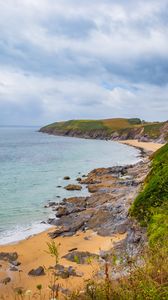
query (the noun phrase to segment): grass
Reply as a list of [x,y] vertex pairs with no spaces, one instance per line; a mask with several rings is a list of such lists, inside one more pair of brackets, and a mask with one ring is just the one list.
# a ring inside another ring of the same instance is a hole
[[146,225],[150,221],[152,216],[158,211],[157,208],[160,208],[159,213],[160,215],[160,210],[165,211],[165,206],[167,206],[168,200],[168,143],[156,152],[152,158],[152,168],[150,173],[147,178],[144,186],[142,191],[135,200],[131,209],[131,215],[137,218],[141,223]]
[[159,122],[150,123],[141,121],[139,118],[132,118],[128,119],[124,118],[112,118],[114,119],[92,120],[71,120],[63,122],[57,122],[46,126],[40,129],[41,131],[51,133],[67,134],[71,132],[83,134],[89,134],[94,132],[101,133],[108,138],[110,138],[111,134],[116,133],[120,136],[124,135],[129,136],[129,133],[131,133],[131,136],[137,135],[137,130],[152,139],[157,139],[160,135],[162,131],[162,127],[164,126],[165,122],[157,123]]
[[114,119],[96,120],[73,120],[62,122],[57,122],[44,127],[45,128],[47,128],[54,129],[62,131],[67,130],[78,130],[86,132],[87,131],[99,130],[103,130],[108,131],[108,130],[112,131],[120,129],[132,127],[132,126],[141,124],[141,123],[140,119],[131,119],[118,118]]
[[151,138],[155,139],[159,137],[160,135],[160,131],[164,123],[155,123],[153,124],[148,124],[144,126],[144,133],[146,134]]

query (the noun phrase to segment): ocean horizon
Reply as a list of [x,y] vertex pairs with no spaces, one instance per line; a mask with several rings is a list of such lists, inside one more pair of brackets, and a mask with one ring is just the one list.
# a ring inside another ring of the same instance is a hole
[[[14,127],[4,126],[0,126],[0,188],[1,192],[0,199],[0,245],[16,242],[29,236],[43,231],[51,226],[40,222],[46,222],[48,218],[53,216],[53,212],[49,209],[43,207],[50,201],[60,202],[63,198],[88,195],[88,190],[84,187],[79,191],[66,191],[63,187],[69,183],[76,183],[76,178],[86,174],[94,168],[105,167],[110,167],[116,165],[134,164],[140,160],[138,149],[112,141],[95,140],[56,136],[49,135],[38,132],[39,127],[29,126],[18,126]],[[64,180],[64,176],[70,176],[68,183]]]

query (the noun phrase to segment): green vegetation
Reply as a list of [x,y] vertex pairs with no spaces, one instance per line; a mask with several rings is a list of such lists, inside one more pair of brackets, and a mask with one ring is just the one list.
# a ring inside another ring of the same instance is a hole
[[128,119],[129,123],[132,125],[138,125],[139,123],[139,125],[143,122],[138,118],[130,118],[132,119]]
[[102,130],[106,129],[106,125],[105,127],[102,121],[92,120],[69,120],[71,121],[61,122],[54,123],[52,124],[47,126],[47,128],[59,130],[63,131],[66,130],[79,130],[83,131],[94,130]]
[[[113,134],[116,136],[116,133],[120,137],[124,136],[124,138],[133,138],[139,134],[143,136],[147,137],[151,139],[158,139],[162,132],[162,129],[167,122],[160,122],[162,123],[157,122],[151,123],[142,121],[138,118],[132,118],[128,119],[124,118],[112,118],[114,119],[92,120],[73,120],[62,122],[57,122],[46,126],[40,129],[40,131],[52,134],[69,135],[73,134],[73,136],[81,136],[84,134],[90,135],[92,137],[94,133],[99,135],[97,136],[101,136],[108,138]],[[165,134],[165,141],[167,137],[168,139],[168,135],[165,130],[164,136]]]
[[144,133],[148,135],[150,138],[155,139],[159,137],[160,135],[160,131],[163,125],[163,123],[156,123],[152,124],[146,124],[144,127]]
[[152,168],[150,173],[147,178],[142,191],[135,200],[130,211],[132,216],[136,217],[141,223],[147,227],[149,245],[146,253],[143,254],[144,266],[134,268],[128,277],[121,277],[117,282],[114,280],[110,280],[107,269],[105,273],[105,279],[100,281],[95,280],[89,281],[86,285],[84,294],[80,296],[79,294],[74,295],[70,298],[74,300],[80,299],[83,300],[141,300],[145,299],[152,300],[164,300],[168,299],[168,143],[153,155],[152,160]]
[[135,217],[140,221],[142,225],[147,226],[149,242],[149,246],[153,247],[157,244],[159,244],[161,248],[166,247],[168,250],[168,143],[160,149],[153,155],[152,160],[152,168],[147,178],[142,191],[135,200],[132,206],[130,211],[131,215]]
[[[135,200],[133,205],[131,209],[131,215],[136,217],[142,223],[146,224],[150,221],[152,216],[157,212],[159,213],[163,205],[163,211],[165,211],[165,206],[167,206],[168,200],[168,144],[167,144],[156,152],[152,158],[152,167],[151,171],[146,180],[144,187],[142,191]],[[160,208],[159,210],[156,208]]]
[[73,120],[62,122],[57,122],[44,127],[42,128],[58,130],[62,131],[67,130],[77,130],[85,132],[89,131],[98,130],[112,131],[121,129],[125,128],[129,128],[135,125],[137,125],[141,124],[141,120],[135,118],[131,119],[117,118],[116,119],[96,120]]
[[146,300],[168,300],[168,262],[167,249],[164,247],[158,247],[156,244],[155,247],[151,249],[145,254],[144,261],[145,263],[143,267],[138,267],[133,271],[131,272],[129,276],[122,277],[116,281],[117,280],[110,280],[108,270],[106,267],[105,272],[105,276],[104,280],[96,279],[89,280],[86,284],[85,289],[83,294],[77,292],[67,299],[72,300]]

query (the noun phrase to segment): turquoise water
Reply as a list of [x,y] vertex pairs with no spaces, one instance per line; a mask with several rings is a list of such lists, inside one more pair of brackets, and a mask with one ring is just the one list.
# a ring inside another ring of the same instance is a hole
[[[62,198],[74,195],[84,195],[88,192],[85,188],[80,192],[68,192],[63,188],[68,183],[62,179],[67,175],[71,177],[71,182],[74,183],[76,178],[80,176],[79,173],[86,174],[94,168],[101,167],[106,167],[115,165],[133,163],[138,161],[139,151],[131,147],[110,141],[89,140],[66,137],[60,137],[52,136],[37,132],[37,128],[5,128],[1,127],[0,130],[0,244],[3,244],[20,240],[30,235],[45,230],[48,225],[41,224],[41,221],[46,221],[48,217],[53,214],[49,209],[45,209],[44,206],[49,200],[60,201]],[[59,184],[62,188],[58,188]],[[60,199],[56,198],[60,195]]]

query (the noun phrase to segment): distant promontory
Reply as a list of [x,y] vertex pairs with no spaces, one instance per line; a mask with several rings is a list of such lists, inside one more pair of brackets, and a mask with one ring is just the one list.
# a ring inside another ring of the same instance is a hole
[[85,138],[101,139],[118,140],[122,140],[135,139],[140,141],[164,143],[168,142],[168,121],[162,122],[149,122],[143,121],[138,118],[132,118],[128,119],[124,118],[111,118],[113,119],[91,120],[72,120],[61,122],[56,122],[46,126],[42,127],[39,131],[45,133],[62,136],[67,136]]

